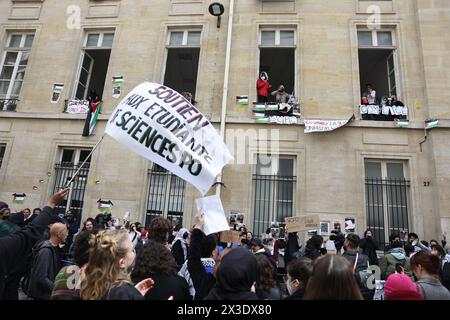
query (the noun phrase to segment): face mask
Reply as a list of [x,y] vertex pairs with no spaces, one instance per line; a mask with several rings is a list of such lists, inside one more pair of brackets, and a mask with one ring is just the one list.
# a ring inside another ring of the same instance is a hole
[[261,77],[262,80],[266,80],[266,77],[264,76]]

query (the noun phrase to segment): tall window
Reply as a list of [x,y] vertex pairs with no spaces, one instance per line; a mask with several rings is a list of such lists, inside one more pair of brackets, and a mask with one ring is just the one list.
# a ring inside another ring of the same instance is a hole
[[399,95],[397,84],[396,60],[397,54],[397,48],[395,42],[394,32],[389,30],[380,31],[374,30],[372,31],[358,30],[359,62],[361,94],[366,90],[366,84],[372,84],[374,87],[380,100],[384,96]]
[[153,164],[152,168],[149,171],[149,185],[147,203],[146,218],[145,225],[149,226],[153,218],[160,216],[167,218],[173,222],[173,224],[182,224],[183,219],[185,187],[185,181],[156,164]]
[[95,93],[101,98],[102,98],[111,52],[114,36],[114,31],[108,31],[106,32],[90,32],[86,35],[82,51],[81,60],[77,76],[74,92],[74,97],[81,100],[86,99],[92,91]]
[[2,166],[2,164],[6,148],[6,144],[0,144],[0,169]]
[[[291,29],[263,29],[260,33],[260,53],[259,74],[264,71],[269,75],[269,82],[272,86],[271,90],[273,91],[277,90],[280,85],[284,85],[286,93],[293,93],[295,84],[295,52],[296,46],[295,35],[295,31]],[[268,101],[274,101],[274,97],[270,97]]]
[[181,93],[184,92],[190,92],[195,99],[199,60],[201,40],[201,30],[174,30],[169,33],[167,44],[167,57],[164,78],[164,84]]
[[265,232],[272,222],[284,223],[284,218],[293,216],[294,210],[294,196],[296,180],[296,176],[294,176],[294,159],[289,157],[278,156],[257,155],[256,173],[253,176],[254,223],[253,228],[253,232],[258,236]]
[[[55,166],[55,178],[54,182],[53,193],[57,192],[68,183],[81,165],[87,158],[92,149],[76,148],[61,148],[59,151],[59,159]],[[57,209],[58,213],[64,213],[69,210],[73,211],[77,216],[79,222],[81,218],[84,200],[85,189],[87,185],[90,163],[90,159],[88,159],[72,182],[70,191],[68,195]]]
[[373,230],[375,239],[381,244],[388,242],[389,236],[394,233],[399,235],[403,232],[408,232],[409,228],[408,199],[409,200],[410,181],[405,176],[405,163],[396,161],[388,161],[366,160],[365,165],[366,209],[367,227]]
[[26,33],[11,33],[9,36],[2,60],[0,79],[0,99],[18,99],[24,78],[26,69],[30,55],[32,45],[34,38],[34,32],[28,32]]

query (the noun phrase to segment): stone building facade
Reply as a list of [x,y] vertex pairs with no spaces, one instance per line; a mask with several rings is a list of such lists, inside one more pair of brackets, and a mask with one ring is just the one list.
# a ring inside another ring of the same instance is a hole
[[[354,218],[358,234],[371,227],[381,242],[387,242],[388,234],[413,231],[430,240],[450,230],[450,37],[445,36],[450,28],[450,2],[441,0],[343,0],[339,1],[297,0],[222,0],[224,11],[220,21],[208,12],[211,0],[25,0],[1,0],[0,5],[0,35],[1,55],[0,98],[2,102],[0,116],[0,197],[8,201],[14,193],[26,193],[24,204],[11,204],[13,209],[42,206],[53,191],[65,183],[102,135],[108,118],[120,100],[113,97],[113,77],[123,76],[122,96],[144,80],[165,84],[179,91],[191,91],[200,111],[209,118],[223,136],[236,160],[223,170],[220,192],[225,211],[244,213],[244,224],[260,235],[274,221],[284,222],[284,217],[319,214],[326,234],[336,224]],[[97,199],[111,200],[113,214],[121,218],[128,210],[132,220],[148,223],[154,215],[183,218],[183,225],[190,226],[199,193],[191,186],[124,148],[111,138],[105,137],[75,181],[75,187],[64,210],[71,208],[86,218],[97,214]],[[259,123],[252,115],[252,101],[257,101],[256,82],[261,71],[267,71],[273,90],[283,83],[287,92],[295,94],[301,107],[301,117],[293,124]],[[393,118],[361,115],[360,102],[366,83],[373,83],[380,97],[394,94],[407,106],[407,128],[399,128]],[[65,100],[84,99],[93,90],[103,99],[102,113],[92,136],[81,137],[86,115],[65,112]],[[345,126],[330,132],[304,133],[304,120],[346,120],[354,114],[356,119]],[[440,120],[436,128],[426,131],[424,123],[428,119]],[[236,96],[248,96],[249,105],[236,104]],[[56,83],[65,85],[58,100]]]

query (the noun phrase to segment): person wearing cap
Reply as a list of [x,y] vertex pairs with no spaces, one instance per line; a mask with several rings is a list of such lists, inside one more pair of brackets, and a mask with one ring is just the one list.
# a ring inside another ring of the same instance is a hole
[[31,252],[33,246],[42,236],[45,229],[49,223],[50,218],[54,215],[54,208],[61,203],[64,198],[68,193],[69,189],[65,189],[56,193],[49,198],[47,205],[42,212],[33,222],[14,234],[0,238],[0,300],[4,300],[4,295],[7,290],[5,287],[7,278],[11,270],[17,265],[21,264]]
[[403,274],[391,274],[384,285],[384,291],[386,300],[422,300],[422,298],[418,291],[417,287],[413,282],[407,275]]

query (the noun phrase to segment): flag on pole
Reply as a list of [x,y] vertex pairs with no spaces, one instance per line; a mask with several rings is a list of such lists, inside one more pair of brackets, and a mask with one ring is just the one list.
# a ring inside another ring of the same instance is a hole
[[101,111],[102,104],[101,100],[96,102],[92,102],[90,105],[89,111],[87,115],[85,124],[82,136],[86,136],[86,137],[91,135],[95,127],[100,111]]

